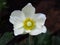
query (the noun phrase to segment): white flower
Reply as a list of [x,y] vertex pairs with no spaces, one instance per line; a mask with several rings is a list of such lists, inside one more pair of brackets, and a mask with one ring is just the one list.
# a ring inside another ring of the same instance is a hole
[[45,14],[39,13],[35,14],[35,8],[30,4],[32,3],[28,3],[22,10],[23,11],[17,10],[13,11],[11,14],[9,21],[13,24],[14,28],[13,27],[14,33],[15,36],[28,33],[31,35],[37,35],[42,33],[46,33],[47,30],[45,26],[44,25],[46,18]]

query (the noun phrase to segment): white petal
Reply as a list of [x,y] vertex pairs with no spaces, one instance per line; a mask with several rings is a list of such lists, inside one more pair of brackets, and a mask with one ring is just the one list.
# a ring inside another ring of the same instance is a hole
[[22,14],[24,13],[19,10],[16,10],[12,12],[9,20],[12,24],[17,24],[17,22],[22,22],[25,18],[24,14]]
[[29,3],[21,10],[25,13],[26,17],[28,17],[35,14],[35,8],[31,5],[33,4]]
[[33,16],[31,17],[34,18],[36,20],[36,24],[39,26],[40,25],[44,25],[46,18],[45,14],[41,13],[38,13]]
[[15,29],[23,27],[23,23],[21,21],[20,23],[18,22],[12,26],[14,26],[14,30]]
[[24,29],[22,28],[17,28],[19,29],[14,29],[14,34],[15,36],[20,35],[24,33]]
[[30,30],[25,30],[25,33],[30,33],[32,31]]
[[41,30],[42,28],[42,33],[46,33],[47,31],[47,30],[46,26],[42,26]]
[[41,22],[36,22],[36,27],[39,28],[43,25],[39,23]]
[[42,29],[41,28],[37,28],[33,30],[28,34],[33,35],[37,35],[42,33]]

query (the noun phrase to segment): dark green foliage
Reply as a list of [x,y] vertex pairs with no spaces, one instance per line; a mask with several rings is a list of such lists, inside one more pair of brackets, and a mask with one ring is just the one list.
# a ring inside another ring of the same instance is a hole
[[52,41],[51,39],[52,39],[51,35],[47,33],[45,34],[41,34],[35,37],[34,40],[34,45],[51,45]]
[[6,45],[9,41],[13,39],[13,37],[14,37],[12,32],[7,32],[5,33],[4,33],[2,37],[0,39],[0,45]]
[[52,39],[52,45],[60,45],[60,37],[58,36],[53,36]]
[[0,11],[4,8],[6,7],[6,0],[0,0]]
[[[41,34],[36,36],[31,36],[31,35],[28,37],[19,42],[19,43],[17,43],[15,42],[15,44],[14,45],[60,45],[60,37],[59,36],[53,36],[50,34],[49,33]],[[0,36],[0,45],[5,45],[10,42],[11,40],[13,40],[14,37],[12,32],[6,32],[6,33],[4,33],[2,36]],[[14,42],[12,41],[11,43]],[[1,34],[0,34],[1,35]],[[13,45],[13,44],[12,44]]]

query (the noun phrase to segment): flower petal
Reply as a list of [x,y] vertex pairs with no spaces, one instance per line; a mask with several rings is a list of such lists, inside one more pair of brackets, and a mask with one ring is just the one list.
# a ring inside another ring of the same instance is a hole
[[25,33],[30,33],[32,31],[30,30],[25,30]]
[[23,23],[22,22],[18,22],[12,26],[14,26],[14,30],[15,29],[23,27]]
[[44,25],[46,18],[45,14],[41,13],[38,13],[33,16],[31,17],[34,18],[36,20],[36,24],[39,25]]
[[46,33],[47,31],[47,30],[46,26],[42,26],[41,30],[42,28],[42,33]]
[[41,28],[37,28],[33,30],[28,34],[33,35],[37,35],[42,33],[42,32]]
[[22,14],[24,13],[19,10],[16,10],[12,12],[9,20],[12,24],[19,24],[16,22],[22,22],[25,18],[24,14]]
[[25,13],[26,17],[28,17],[32,15],[34,15],[35,11],[35,8],[31,5],[33,4],[29,3],[21,10]]
[[20,35],[24,33],[24,28],[17,28],[19,29],[14,29],[14,34],[15,36]]

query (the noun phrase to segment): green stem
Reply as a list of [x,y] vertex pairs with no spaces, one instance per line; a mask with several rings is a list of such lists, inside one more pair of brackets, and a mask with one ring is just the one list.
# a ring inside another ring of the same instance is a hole
[[29,34],[29,45],[31,45],[31,36]]

